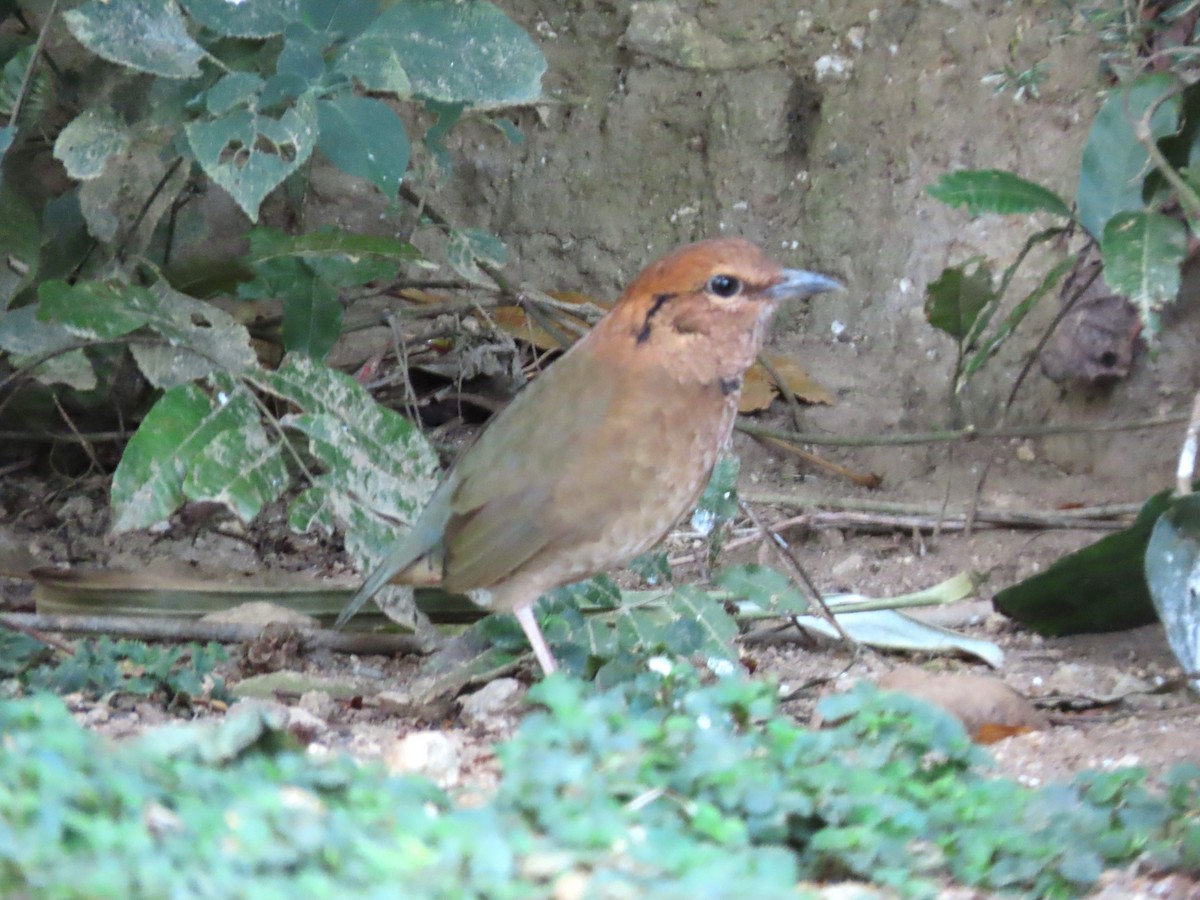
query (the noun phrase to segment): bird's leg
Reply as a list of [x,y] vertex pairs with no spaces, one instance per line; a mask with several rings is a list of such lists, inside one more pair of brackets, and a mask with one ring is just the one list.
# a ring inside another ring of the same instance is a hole
[[546,642],[532,611],[532,605],[528,604],[514,608],[514,613],[526,636],[545,675],[549,675],[557,670],[557,664]]

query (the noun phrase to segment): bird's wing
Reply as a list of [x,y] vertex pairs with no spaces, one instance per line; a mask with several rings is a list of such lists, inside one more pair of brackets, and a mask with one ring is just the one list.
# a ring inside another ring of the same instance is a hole
[[372,571],[358,591],[341,612],[335,624],[335,628],[341,628],[371,598],[396,575],[436,548],[441,539],[450,510],[450,501],[454,488],[454,477],[452,476],[440,485],[406,536],[400,540],[378,566]]
[[617,390],[613,379],[599,379],[585,343],[581,342],[520,394],[485,430],[454,466],[458,481],[445,531],[445,585],[450,591],[492,586],[503,579],[561,536],[565,525],[551,506],[589,444],[589,437],[603,420]]

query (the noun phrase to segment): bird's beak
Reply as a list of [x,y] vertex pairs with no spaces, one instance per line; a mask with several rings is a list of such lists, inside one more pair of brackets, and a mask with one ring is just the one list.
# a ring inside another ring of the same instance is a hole
[[820,274],[798,269],[783,269],[781,275],[781,280],[761,293],[764,299],[779,301],[803,298],[818,293],[845,289],[840,282]]

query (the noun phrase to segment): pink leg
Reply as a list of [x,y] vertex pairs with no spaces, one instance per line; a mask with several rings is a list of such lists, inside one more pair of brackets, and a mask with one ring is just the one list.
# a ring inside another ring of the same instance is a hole
[[544,638],[533,614],[531,604],[514,608],[514,613],[530,643],[544,674],[549,675],[557,670],[557,664]]

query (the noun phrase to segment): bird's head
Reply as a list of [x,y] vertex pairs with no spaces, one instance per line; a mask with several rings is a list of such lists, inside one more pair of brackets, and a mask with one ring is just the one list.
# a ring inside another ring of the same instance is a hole
[[611,338],[621,343],[624,357],[636,365],[640,358],[676,368],[686,377],[708,380],[738,377],[749,368],[760,348],[766,325],[781,301],[804,298],[814,294],[841,288],[839,283],[822,275],[802,270],[783,268],[755,245],[741,238],[707,240],[688,245],[646,267],[625,290],[610,316]]

